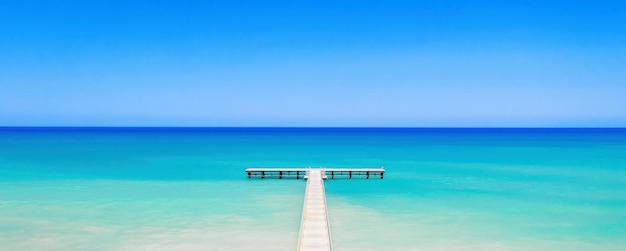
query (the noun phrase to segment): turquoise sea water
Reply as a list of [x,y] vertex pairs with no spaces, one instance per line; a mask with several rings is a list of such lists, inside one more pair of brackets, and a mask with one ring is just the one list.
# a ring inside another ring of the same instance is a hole
[[352,250],[626,250],[626,129],[375,129],[255,128],[0,128],[0,246],[2,250],[294,250],[297,242],[305,182],[293,179],[247,179],[244,170],[248,166],[329,166],[338,167],[361,166],[385,166],[387,173],[384,180],[340,179],[326,181],[326,189],[335,251]]

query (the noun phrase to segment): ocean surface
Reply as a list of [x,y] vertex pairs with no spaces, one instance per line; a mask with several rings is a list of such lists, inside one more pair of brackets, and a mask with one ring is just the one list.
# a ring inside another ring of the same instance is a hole
[[361,250],[596,250],[601,251],[626,250],[626,129],[466,129],[246,128],[0,128],[0,250],[255,250],[266,251],[294,250],[297,242],[305,185],[302,179],[247,179],[244,168],[254,166],[279,167],[386,167],[385,179],[335,179],[325,183],[335,251]]

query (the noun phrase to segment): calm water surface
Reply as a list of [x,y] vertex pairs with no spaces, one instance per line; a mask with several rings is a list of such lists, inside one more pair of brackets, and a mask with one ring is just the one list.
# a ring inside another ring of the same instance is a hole
[[0,128],[0,248],[7,250],[293,250],[297,242],[305,182],[301,180],[247,179],[244,170],[248,166],[335,166],[383,166],[388,170],[384,180],[341,179],[326,181],[326,188],[335,251],[352,250],[624,250],[626,231],[626,129],[459,129],[195,128]]

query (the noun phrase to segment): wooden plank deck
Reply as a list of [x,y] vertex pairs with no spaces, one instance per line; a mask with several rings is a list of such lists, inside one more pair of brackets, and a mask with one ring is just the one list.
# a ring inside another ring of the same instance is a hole
[[332,245],[327,207],[323,181],[322,170],[318,169],[312,169],[308,171],[307,178],[308,178],[302,215],[302,219],[298,247],[298,251],[328,251],[332,250]]

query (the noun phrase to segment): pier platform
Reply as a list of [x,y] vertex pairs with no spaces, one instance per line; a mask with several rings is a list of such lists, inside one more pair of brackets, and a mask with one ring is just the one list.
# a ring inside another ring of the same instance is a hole
[[257,177],[263,178],[276,177],[280,179],[284,177],[296,177],[297,179],[302,178],[306,175],[309,170],[320,170],[321,174],[324,179],[329,178],[333,179],[336,177],[345,177],[349,178],[358,177],[364,177],[368,179],[372,176],[378,176],[383,180],[385,171],[384,167],[376,168],[369,167],[363,168],[312,168],[308,167],[302,168],[275,168],[253,167],[251,168],[247,168],[246,171],[248,178]]

